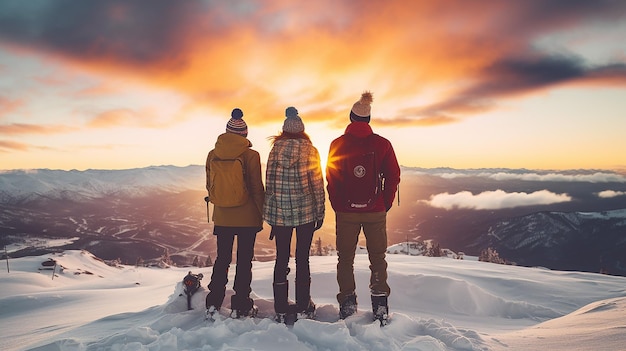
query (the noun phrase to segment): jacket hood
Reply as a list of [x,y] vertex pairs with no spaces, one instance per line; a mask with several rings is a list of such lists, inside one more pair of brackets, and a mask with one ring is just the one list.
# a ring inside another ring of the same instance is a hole
[[214,152],[217,157],[224,159],[232,159],[237,157],[250,148],[252,144],[248,139],[240,135],[232,133],[224,133],[219,136],[216,142]]
[[352,123],[351,123],[346,127],[345,134],[349,134],[353,135],[357,137],[366,137],[374,133],[370,125],[366,122],[353,121]]
[[279,165],[284,168],[289,168],[294,167],[301,158],[307,158],[309,154],[309,150],[312,145],[311,142],[305,139],[282,139],[275,142],[273,147],[275,155],[275,159],[278,164]]

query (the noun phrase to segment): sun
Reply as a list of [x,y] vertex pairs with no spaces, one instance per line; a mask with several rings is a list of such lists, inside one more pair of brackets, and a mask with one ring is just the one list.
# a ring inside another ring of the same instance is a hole
[[328,155],[329,154],[320,152],[320,161],[322,173],[325,176],[327,164],[328,164]]

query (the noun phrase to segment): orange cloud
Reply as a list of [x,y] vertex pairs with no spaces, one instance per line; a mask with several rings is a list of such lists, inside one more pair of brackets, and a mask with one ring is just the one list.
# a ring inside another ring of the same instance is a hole
[[69,127],[60,125],[42,125],[30,124],[14,123],[12,124],[4,125],[0,125],[0,135],[10,135],[33,134],[52,134],[63,133],[73,131],[78,128]]
[[81,90],[76,93],[76,97],[81,98],[104,96],[114,93],[118,93],[119,89],[115,88],[109,84],[105,83],[100,84],[96,85],[85,88]]
[[[515,2],[401,1],[397,0],[357,2],[329,0],[299,3],[285,0],[236,2],[156,2],[147,8],[144,4],[94,0],[74,5],[81,9],[69,12],[53,5],[40,12],[41,21],[33,21],[25,7],[23,18],[17,13],[8,36],[23,45],[31,45],[64,57],[71,63],[106,75],[113,74],[173,89],[226,114],[235,106],[243,108],[250,123],[273,123],[283,118],[284,106],[293,105],[316,116],[319,120],[331,123],[349,107],[363,90],[373,90],[379,100],[375,103],[389,111],[383,123],[423,126],[454,122],[495,107],[494,101],[536,91],[559,84],[611,82],[626,85],[626,67],[623,61],[593,66],[574,56],[558,57],[531,48],[537,38],[582,24],[589,25],[601,20],[607,23],[619,21],[626,4],[618,2],[555,2],[533,1]],[[144,122],[136,112],[119,110],[100,115],[90,123],[94,126]]]
[[30,150],[31,146],[27,144],[17,142],[2,140],[0,140],[0,152],[21,151],[25,151]]
[[87,127],[102,128],[107,128],[121,126],[132,126],[153,127],[157,127],[158,124],[149,113],[143,112],[138,112],[131,109],[126,109],[122,108],[120,109],[116,109],[110,110],[97,114],[92,120],[87,123]]

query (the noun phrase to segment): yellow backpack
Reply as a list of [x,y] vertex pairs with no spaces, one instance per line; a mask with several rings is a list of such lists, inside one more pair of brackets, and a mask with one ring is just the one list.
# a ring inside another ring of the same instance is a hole
[[241,158],[229,159],[221,159],[214,156],[209,162],[209,201],[216,206],[223,207],[236,207],[245,204],[248,200],[249,196],[245,179],[245,169],[243,160]]

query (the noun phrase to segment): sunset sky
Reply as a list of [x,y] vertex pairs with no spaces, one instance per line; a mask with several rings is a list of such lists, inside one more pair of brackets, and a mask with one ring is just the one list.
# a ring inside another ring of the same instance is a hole
[[3,0],[0,4],[0,169],[121,169],[160,165],[203,164],[218,135],[223,133],[233,107],[241,108],[249,128],[249,138],[265,162],[271,146],[267,138],[280,132],[286,107],[295,105],[323,158],[331,141],[345,130],[350,108],[364,90],[373,91],[372,123],[374,131],[390,139],[402,166],[470,168],[496,167],[562,170],[588,168],[626,171],[626,1],[530,0],[519,1],[341,0],[298,1],[288,0],[249,1],[89,0]]

